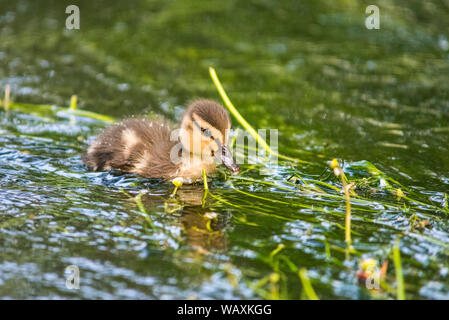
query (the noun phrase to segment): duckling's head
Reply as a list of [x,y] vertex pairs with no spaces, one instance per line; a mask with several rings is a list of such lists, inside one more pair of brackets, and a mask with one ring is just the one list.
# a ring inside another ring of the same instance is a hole
[[189,105],[183,117],[181,128],[181,142],[184,148],[191,153],[206,160],[216,158],[224,164],[228,170],[234,173],[239,172],[239,167],[232,157],[232,153],[227,145],[228,141],[231,124],[228,112],[218,103],[211,100],[201,99],[193,102]]

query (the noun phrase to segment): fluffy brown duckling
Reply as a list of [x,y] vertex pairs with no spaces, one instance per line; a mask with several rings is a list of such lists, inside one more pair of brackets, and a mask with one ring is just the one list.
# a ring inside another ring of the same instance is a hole
[[231,123],[228,113],[219,103],[209,100],[201,99],[193,102],[189,105],[182,119],[180,130],[174,130],[167,121],[154,121],[144,118],[128,118],[105,129],[88,148],[83,156],[83,162],[89,168],[95,171],[103,171],[114,169],[129,173],[134,173],[146,178],[160,178],[168,180],[180,177],[188,184],[202,179],[203,168],[208,175],[216,170],[215,158],[225,165],[227,169],[234,173],[238,173],[239,167],[234,160],[230,150],[227,145]]

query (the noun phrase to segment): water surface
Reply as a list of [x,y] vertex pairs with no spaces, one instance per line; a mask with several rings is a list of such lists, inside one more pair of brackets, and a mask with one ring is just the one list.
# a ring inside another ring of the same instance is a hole
[[[0,1],[0,88],[11,85],[12,99],[17,102],[67,106],[71,95],[77,94],[80,108],[119,118],[140,114],[161,114],[176,122],[189,100],[198,97],[220,99],[209,77],[207,68],[213,65],[237,108],[255,128],[279,128],[279,152],[309,162],[293,164],[285,160],[276,165],[244,165],[239,180],[220,175],[210,184],[210,194],[203,205],[203,185],[183,186],[171,200],[172,184],[113,172],[91,173],[82,165],[81,156],[89,141],[107,124],[87,118],[0,111],[0,298],[131,298],[144,299],[203,298],[214,299],[265,298],[304,299],[297,268],[306,268],[319,298],[365,299],[396,298],[394,291],[371,292],[357,283],[358,263],[367,257],[389,262],[386,281],[394,290],[396,283],[391,249],[399,237],[407,299],[449,299],[449,223],[444,195],[449,192],[448,160],[449,116],[449,7],[444,1],[377,1],[381,11],[381,30],[367,30],[364,24],[366,1],[183,1],[78,1],[81,13],[81,30],[65,30],[65,8],[70,1],[41,1]],[[355,192],[364,199],[353,199],[353,246],[356,252],[346,255],[344,237],[345,203],[340,192],[312,181],[319,180],[341,189],[327,162],[333,158],[341,159],[349,179],[359,182]],[[368,162],[402,185],[406,195],[416,200],[398,199],[378,175],[373,175]],[[69,265],[79,266],[81,274],[80,290],[66,289],[64,269]],[[299,179],[297,184],[288,179],[297,174],[307,183],[324,189],[332,197],[308,190]],[[411,228],[410,217],[429,221],[431,228]],[[147,215],[140,210],[133,197],[140,194]],[[269,167],[269,176],[258,173],[261,166]],[[361,178],[372,178],[360,185]]]

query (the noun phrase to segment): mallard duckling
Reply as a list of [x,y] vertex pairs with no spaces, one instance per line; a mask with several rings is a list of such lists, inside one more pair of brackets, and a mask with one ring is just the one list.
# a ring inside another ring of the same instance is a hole
[[173,130],[170,124],[166,121],[154,121],[144,118],[128,118],[119,123],[106,128],[87,149],[83,156],[83,162],[89,168],[95,171],[104,171],[113,169],[129,173],[134,173],[146,178],[160,178],[168,180],[181,177],[188,184],[202,179],[203,168],[207,174],[213,173],[216,169],[214,158],[219,160],[229,170],[234,173],[238,173],[239,167],[234,160],[230,150],[227,145],[231,123],[228,113],[219,103],[210,100],[200,99],[191,103],[184,114],[181,123],[180,130]]

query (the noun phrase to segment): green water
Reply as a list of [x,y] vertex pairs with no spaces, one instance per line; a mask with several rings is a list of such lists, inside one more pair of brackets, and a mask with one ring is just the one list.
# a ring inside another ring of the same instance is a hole
[[[208,75],[208,67],[213,65],[236,107],[255,128],[279,128],[279,152],[310,162],[297,164],[280,161],[278,165],[242,165],[241,179],[230,179],[222,175],[210,182],[210,194],[203,205],[203,185],[183,186],[171,200],[172,184],[113,172],[91,173],[82,165],[81,155],[91,137],[99,133],[106,124],[86,118],[0,111],[0,298],[135,298],[140,299],[207,298],[274,298],[293,299],[306,298],[296,268],[306,268],[316,294],[322,299],[395,299],[396,278],[391,249],[399,237],[406,297],[410,299],[449,299],[449,219],[444,195],[449,192],[449,80],[449,5],[447,1],[376,1],[381,15],[381,30],[365,29],[365,7],[372,2],[343,0],[309,1],[234,1],[76,1],[81,11],[81,30],[65,30],[65,8],[74,1],[0,1],[0,89],[10,84],[12,99],[16,102],[68,106],[71,94],[78,94],[78,108],[121,118],[136,114],[161,114],[176,121],[189,100],[197,97],[220,98]],[[352,205],[352,253],[345,252],[345,202],[339,190],[342,186],[327,164],[330,159],[339,158],[349,179],[358,183]],[[358,284],[359,261],[370,257],[389,264],[384,282],[392,289],[373,292]],[[65,267],[76,264],[80,270],[80,290],[66,289]],[[385,184],[385,176],[396,180],[410,200],[396,197]],[[310,191],[299,179],[297,185],[288,178],[298,174],[308,185],[321,187],[328,195]],[[430,221],[430,228],[412,228],[409,219]],[[132,198],[144,190],[141,199],[147,215],[142,212]],[[258,174],[261,166],[270,168],[269,176]],[[373,174],[367,161],[386,175]],[[329,188],[311,180],[323,181],[338,189]]]

